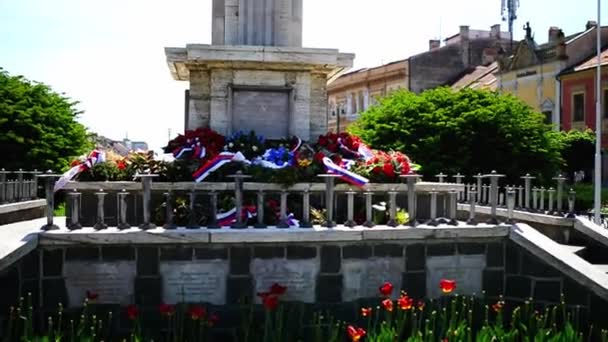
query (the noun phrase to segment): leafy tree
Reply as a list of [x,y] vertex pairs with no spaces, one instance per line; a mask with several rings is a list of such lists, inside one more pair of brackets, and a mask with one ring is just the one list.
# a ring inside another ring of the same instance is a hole
[[564,171],[571,177],[575,171],[585,171],[587,176],[591,176],[591,171],[594,166],[595,142],[595,136],[592,130],[580,131],[573,130],[568,132],[560,132],[560,139],[562,143],[562,156],[565,162],[565,166]]
[[77,103],[64,96],[52,91],[51,88],[41,83],[29,81],[22,76],[11,76],[5,71],[0,68],[0,133],[0,150],[3,156],[0,160],[0,166],[9,170],[21,168],[28,170],[34,169],[59,171],[66,168],[73,157],[83,154],[91,147],[91,143],[87,136],[87,132],[84,126],[75,120],[80,113],[75,107]]
[[441,172],[451,174],[459,173],[467,175],[495,171],[509,175],[511,181],[526,173],[535,174],[547,178],[555,175],[563,163],[560,153],[561,143],[556,132],[543,122],[543,116],[515,97],[494,92],[468,89],[460,91],[454,91],[448,88],[436,88],[417,95],[408,91],[398,91],[382,99],[379,104],[368,109],[349,130],[360,137],[374,148],[404,152],[422,166],[421,174],[431,177]]

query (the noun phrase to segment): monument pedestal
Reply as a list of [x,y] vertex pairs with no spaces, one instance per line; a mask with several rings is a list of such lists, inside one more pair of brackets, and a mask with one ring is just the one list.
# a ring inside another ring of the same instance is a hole
[[253,130],[271,140],[295,135],[305,140],[311,140],[327,132],[327,102],[326,85],[328,80],[347,68],[351,67],[355,55],[341,53],[333,49],[317,49],[293,47],[253,46],[226,46],[193,44],[183,48],[166,48],[167,59],[172,75],[176,80],[189,81],[190,85],[186,119],[186,129],[195,129],[199,127],[209,127],[224,135],[240,130],[246,131]]

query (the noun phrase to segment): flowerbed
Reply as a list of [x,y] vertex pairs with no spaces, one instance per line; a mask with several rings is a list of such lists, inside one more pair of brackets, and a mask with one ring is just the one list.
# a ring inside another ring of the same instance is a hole
[[[281,302],[281,297],[290,290],[286,287],[276,283],[265,292],[257,294],[262,305],[244,305],[238,324],[227,326],[220,316],[200,304],[186,305],[161,304],[154,315],[159,323],[146,325],[150,317],[143,317],[138,307],[133,305],[126,307],[122,316],[130,323],[131,329],[124,337],[112,330],[117,317],[111,313],[103,316],[94,303],[97,298],[96,294],[88,293],[83,310],[76,320],[68,318],[61,306],[54,317],[49,317],[45,326],[46,334],[40,335],[34,333],[31,297],[26,304],[22,299],[17,308],[11,308],[8,335],[4,337],[4,341],[107,341],[127,338],[132,341],[252,341],[275,342],[304,341],[326,342],[349,341],[355,342],[432,341],[451,342],[472,341],[582,341],[586,339],[603,342],[608,341],[607,332],[596,327],[579,327],[579,311],[567,310],[563,298],[560,304],[542,310],[530,300],[519,306],[509,305],[501,298],[492,302],[482,298],[460,296],[456,294],[457,285],[453,280],[443,279],[439,285],[444,295],[436,300],[424,300],[412,298],[405,292],[401,292],[396,300],[392,297],[396,291],[390,283],[382,284],[379,288],[380,299],[373,304],[360,307],[357,317],[340,320],[333,317],[331,313],[313,313],[306,322],[304,312],[298,304]],[[220,329],[224,334],[216,334]]]

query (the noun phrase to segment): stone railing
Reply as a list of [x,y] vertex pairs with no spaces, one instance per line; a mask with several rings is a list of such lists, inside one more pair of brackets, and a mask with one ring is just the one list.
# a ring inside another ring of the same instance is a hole
[[[386,200],[388,215],[387,227],[397,227],[397,207],[405,208],[410,219],[406,224],[412,226],[422,223],[431,225],[448,224],[456,225],[458,193],[464,192],[464,184],[422,182],[419,175],[412,174],[402,177],[405,183],[385,184],[368,184],[361,188],[343,184],[335,184],[336,175],[319,175],[324,183],[298,183],[288,187],[278,184],[246,182],[248,176],[241,174],[232,175],[234,182],[201,183],[183,182],[173,183],[152,181],[156,175],[139,175],[140,182],[70,182],[65,188],[68,217],[67,228],[74,230],[82,227],[81,222],[94,215],[94,224],[89,225],[99,230],[110,226],[125,229],[135,226],[145,230],[154,228],[151,207],[152,197],[161,198],[164,208],[164,228],[171,229],[177,228],[174,219],[173,200],[177,193],[188,199],[189,210],[194,213],[196,203],[203,203],[208,212],[209,221],[205,228],[218,228],[218,195],[229,192],[234,199],[236,212],[242,212],[245,193],[254,199],[256,210],[255,228],[267,228],[264,218],[264,203],[269,194],[279,198],[280,215],[276,228],[289,228],[288,202],[297,199],[299,209],[293,214],[299,218],[298,228],[312,228],[310,213],[312,199],[325,210],[325,219],[321,226],[330,228],[340,225],[351,227],[357,226],[354,215],[356,208],[365,213],[365,221],[361,226],[374,227],[373,212],[374,201],[379,199]],[[59,228],[53,223],[52,209],[54,205],[53,186],[58,175],[45,174],[40,176],[46,179],[47,202],[48,210],[47,223],[43,229],[50,230]],[[236,229],[247,228],[247,224],[241,215],[236,215],[236,221],[230,227]],[[201,228],[192,214],[186,228]],[[116,215],[106,215],[109,208],[115,211]],[[84,206],[95,207],[91,210],[83,210]]]
[[[112,226],[123,230],[134,226],[145,230],[155,228],[151,205],[153,197],[163,205],[163,228],[175,229],[173,202],[178,195],[186,199],[190,213],[194,213],[196,204],[204,204],[208,219],[205,228],[220,228],[218,201],[220,194],[230,193],[234,200],[236,213],[241,213],[244,207],[244,198],[247,193],[256,211],[255,228],[269,227],[264,220],[265,199],[271,196],[278,198],[280,211],[277,228],[290,228],[288,203],[298,202],[298,211],[293,213],[300,220],[298,226],[302,228],[311,228],[311,198],[316,199],[314,207],[325,209],[325,218],[321,225],[330,228],[340,225],[351,227],[359,225],[370,228],[374,226],[373,213],[374,203],[380,199],[387,204],[388,218],[387,227],[398,227],[397,209],[402,208],[407,211],[409,219],[405,226],[424,224],[431,226],[443,224],[458,225],[457,218],[458,202],[468,204],[468,224],[476,224],[476,206],[489,207],[489,224],[499,224],[499,216],[506,216],[505,223],[514,223],[514,211],[518,210],[560,217],[574,217],[575,191],[564,192],[565,177],[555,176],[556,188],[532,187],[533,176],[528,175],[522,176],[523,186],[499,185],[500,179],[505,176],[494,172],[472,176],[476,183],[464,183],[465,176],[458,174],[454,176],[455,183],[446,182],[448,175],[437,174],[438,182],[421,182],[422,176],[416,174],[402,175],[403,183],[385,184],[368,184],[363,187],[357,187],[346,184],[336,184],[334,175],[329,174],[319,175],[323,183],[299,183],[286,187],[280,184],[248,182],[249,176],[240,173],[230,176],[235,181],[202,183],[184,182],[154,182],[155,175],[140,175],[138,182],[70,182],[65,189],[68,217],[67,228],[74,230],[87,225],[99,230]],[[56,175],[47,174],[39,176],[46,179],[47,206],[53,207],[52,190]],[[247,220],[240,215],[236,215],[236,221],[229,226],[235,229],[248,228]],[[196,215],[191,214],[188,223],[180,225],[192,229],[201,228]],[[56,229],[51,213],[44,229]],[[357,210],[364,213],[364,222],[354,220]],[[568,211],[564,207],[564,196],[568,203]],[[503,215],[496,215],[500,207]]]
[[4,169],[0,169],[0,204],[20,202],[36,199],[38,191],[38,178],[39,172],[35,170],[33,171],[24,171],[20,169],[16,171],[7,171]]
[[[574,209],[576,194],[573,189],[565,190],[565,178],[561,175],[554,176],[555,187],[534,186],[533,182],[536,177],[526,174],[520,178],[522,183],[518,185],[499,185],[500,179],[506,176],[493,172],[485,175],[479,174],[469,177],[458,174],[451,176],[441,174],[435,175],[441,184],[448,178],[454,178],[456,184],[464,185],[463,191],[458,194],[458,202],[481,206],[495,206],[499,208],[509,208],[509,200],[513,201],[512,206],[518,210],[548,215],[574,217]],[[476,182],[468,183],[462,182],[466,178],[474,178]]]

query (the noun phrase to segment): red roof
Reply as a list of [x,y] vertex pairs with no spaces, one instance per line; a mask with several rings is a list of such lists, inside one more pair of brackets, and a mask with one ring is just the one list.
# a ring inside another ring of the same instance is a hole
[[[577,65],[573,68],[573,72],[576,72],[585,70],[597,67],[597,57],[595,54],[594,56],[584,61]],[[608,48],[606,48],[601,52],[600,57],[600,65],[604,65],[608,64]]]

